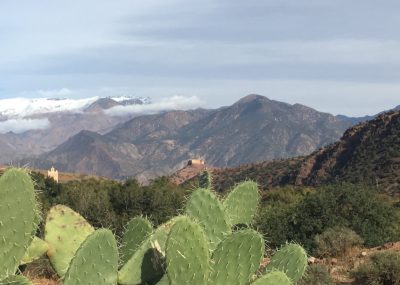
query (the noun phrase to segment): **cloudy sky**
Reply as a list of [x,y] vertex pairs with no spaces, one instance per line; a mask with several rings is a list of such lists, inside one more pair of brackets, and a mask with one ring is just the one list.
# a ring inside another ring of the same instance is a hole
[[400,18],[398,14],[400,2],[396,0],[375,1],[369,0],[203,0],[148,0],[144,1],[128,0],[34,0],[0,1],[0,98],[21,97],[74,97],[130,95],[149,96],[156,100],[174,96],[191,98],[207,107],[227,105],[250,93],[262,94],[272,99],[308,105],[319,110],[356,116],[376,113],[400,104]]

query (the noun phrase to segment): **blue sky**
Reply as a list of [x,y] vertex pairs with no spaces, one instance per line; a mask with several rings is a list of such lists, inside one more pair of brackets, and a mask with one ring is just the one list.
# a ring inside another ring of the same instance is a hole
[[229,104],[250,93],[262,94],[272,99],[308,105],[322,111],[358,116],[376,113],[400,104],[400,16],[400,1],[346,0],[266,0],[262,1],[210,0],[195,1],[172,0],[116,0],[112,1],[96,0],[41,0],[29,1],[0,1],[0,97],[76,97],[128,95],[149,96],[156,100],[177,95],[196,99],[196,104],[201,101],[203,106],[216,107]]

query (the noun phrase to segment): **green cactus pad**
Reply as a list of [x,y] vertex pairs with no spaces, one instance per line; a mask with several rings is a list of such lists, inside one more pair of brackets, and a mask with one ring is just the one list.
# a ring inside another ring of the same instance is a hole
[[293,283],[297,283],[305,273],[308,263],[307,254],[303,247],[297,244],[292,243],[284,246],[273,255],[270,261],[266,268],[266,273],[272,272],[277,270],[285,273],[290,279]]
[[288,278],[286,274],[280,271],[275,271],[267,274],[250,284],[253,285],[291,285],[292,283],[290,279]]
[[122,268],[120,269],[118,277],[118,283],[123,285],[140,284],[148,282],[156,282],[164,275],[164,268],[165,250],[168,234],[172,226],[175,222],[177,218],[174,218],[156,229],[153,234],[146,239],[135,252]]
[[213,254],[209,284],[212,285],[226,284],[235,285],[241,285],[246,284],[250,278],[257,270],[263,257],[264,249],[264,241],[261,235],[257,232],[253,230],[241,230],[243,231],[234,232],[223,241],[219,245]]
[[4,173],[0,179],[0,280],[5,279],[7,276],[15,273],[19,264],[32,240],[37,226],[36,222],[38,215],[38,208],[34,191],[34,186],[30,177],[24,170],[18,169],[10,169]]
[[122,263],[124,264],[132,257],[135,252],[140,246],[151,234],[153,230],[151,223],[147,219],[140,217],[135,218],[131,219],[126,228],[126,230],[123,236],[122,243],[120,251],[121,259]]
[[0,281],[0,285],[34,285],[28,279],[23,276],[19,275],[15,275],[17,276],[10,276],[4,280]]
[[160,280],[160,281],[157,282],[156,285],[170,285],[170,282],[166,273]]
[[68,269],[69,263],[82,243],[94,230],[92,226],[80,215],[66,206],[58,205],[51,208],[46,219],[45,232],[45,240],[49,245],[48,256],[52,265],[60,277],[63,277]]
[[64,279],[64,285],[75,285],[79,284],[98,285],[113,285],[117,284],[118,264],[118,252],[117,243],[113,234],[110,230],[104,229],[99,229],[88,236],[77,251],[75,256],[71,261],[69,268]]
[[254,217],[256,213],[260,197],[258,187],[256,183],[251,181],[247,181],[241,183],[237,186],[230,192],[226,198],[223,203],[227,219],[230,221],[231,225],[244,224],[251,224]]
[[167,267],[167,273],[171,285],[206,285],[209,273],[209,252],[207,238],[202,227],[198,224],[187,217],[180,217],[172,227],[168,237],[166,249]]
[[209,248],[212,252],[224,238],[227,234],[228,236],[231,232],[231,228],[226,219],[224,209],[222,205],[214,193],[206,189],[201,189],[201,188],[194,191],[191,195],[187,203],[186,208],[186,214],[190,217],[196,221],[202,226],[206,233],[209,241]]
[[42,256],[47,252],[49,248],[48,243],[39,238],[35,237],[34,237],[27,251],[21,261],[20,265],[26,264],[38,259]]
[[199,187],[201,188],[208,189],[212,189],[212,175],[210,171],[206,170],[199,176]]

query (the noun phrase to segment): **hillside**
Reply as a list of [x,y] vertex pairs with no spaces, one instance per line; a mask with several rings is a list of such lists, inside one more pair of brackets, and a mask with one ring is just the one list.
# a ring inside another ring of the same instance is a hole
[[22,99],[20,98],[0,100],[0,121],[10,126],[11,130],[16,123],[9,123],[16,119],[18,125],[23,125],[30,121],[34,128],[35,122],[45,122],[46,127],[33,129],[28,128],[22,132],[18,132],[10,130],[4,133],[0,133],[0,163],[13,163],[19,159],[41,154],[52,150],[73,136],[84,130],[103,134],[109,131],[115,126],[133,117],[131,116],[110,116],[105,111],[116,106],[137,105],[150,104],[149,98],[131,98],[129,97],[101,98],[94,97],[92,98],[77,100],[63,99],[48,99],[44,98],[36,99]]
[[314,152],[310,155],[291,159],[244,165],[234,168],[227,168],[215,171],[215,182],[218,189],[224,189],[244,179],[253,179],[259,182],[264,189],[280,185],[290,184],[297,185],[317,185],[337,181],[357,182],[375,186],[381,190],[391,194],[400,194],[400,111],[391,111],[383,114],[372,120],[357,125],[348,129],[338,141]]
[[36,159],[26,160],[39,167],[46,168],[53,164],[62,171],[76,171],[120,178],[136,175],[142,181],[153,177],[171,174],[182,167],[189,158],[203,157],[209,165],[219,167],[234,166],[246,163],[305,155],[338,139],[345,129],[351,125],[351,121],[330,115],[299,104],[292,105],[272,100],[260,95],[248,95],[231,106],[210,110],[170,111],[159,114],[139,116],[119,125],[104,135],[91,134],[91,139],[86,139],[87,133],[83,132],[77,134],[50,152],[41,155]]

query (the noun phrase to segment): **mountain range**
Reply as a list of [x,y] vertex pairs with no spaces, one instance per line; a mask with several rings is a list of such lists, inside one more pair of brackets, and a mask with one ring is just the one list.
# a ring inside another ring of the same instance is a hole
[[369,121],[360,123],[348,129],[339,140],[315,151],[309,155],[280,160],[269,161],[244,165],[237,167],[218,169],[214,170],[214,182],[217,190],[228,189],[243,179],[252,179],[258,182],[264,190],[273,187],[287,185],[315,186],[328,183],[341,182],[361,183],[367,185],[373,186],[386,193],[393,195],[400,195],[400,109],[383,113]]
[[[259,95],[248,95],[232,105],[215,109],[199,109],[184,111],[165,111],[157,114],[137,116],[122,122],[109,121],[101,132],[91,129],[85,129],[70,137],[53,149],[21,161],[35,167],[47,168],[52,165],[63,171],[88,173],[116,178],[135,177],[142,181],[161,175],[167,175],[183,167],[189,158],[204,158],[208,164],[218,167],[226,167],[255,162],[307,155],[319,148],[338,140],[345,130],[354,124],[354,118],[323,113],[298,103],[293,105],[269,99]],[[102,119],[106,118],[103,109],[112,107],[114,103],[107,100],[95,101],[96,106],[87,107],[86,110],[96,110],[95,114],[102,114]]]
[[[248,95],[230,106],[212,109],[173,110],[168,101],[165,108],[157,104],[153,105],[149,98],[131,97],[95,97],[77,100],[65,99],[14,99],[0,100],[0,164],[26,164],[31,167],[44,169],[54,166],[61,171],[76,172],[118,178],[135,177],[143,181],[162,175],[168,175],[183,167],[190,158],[201,158],[214,167],[232,167],[245,164],[309,155],[316,150],[337,141],[346,129],[355,124],[375,117],[355,118],[319,112],[301,104],[289,104],[269,99],[260,95]],[[26,130],[20,129],[25,124]]]
[[126,97],[101,98],[95,97],[77,100],[65,99],[49,99],[43,98],[35,99],[17,98],[0,100],[0,148],[0,163],[14,163],[22,158],[30,157],[44,153],[52,150],[80,131],[85,130],[101,133],[105,133],[109,131],[114,127],[132,117],[133,116],[108,116],[105,111],[115,106],[138,105],[150,104],[150,98],[134,98]]

